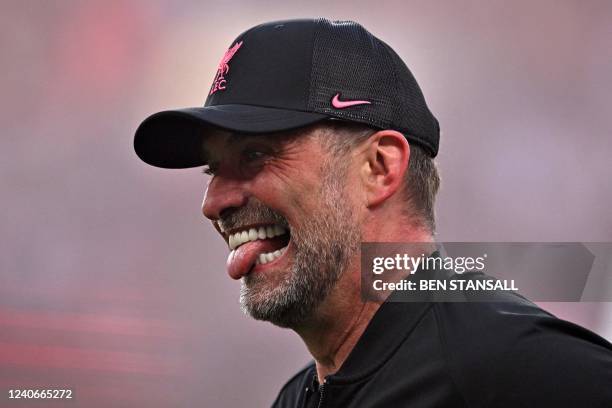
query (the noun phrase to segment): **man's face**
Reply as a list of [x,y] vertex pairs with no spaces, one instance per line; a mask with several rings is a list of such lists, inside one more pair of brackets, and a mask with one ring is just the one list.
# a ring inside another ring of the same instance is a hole
[[350,159],[330,155],[320,142],[319,127],[304,131],[262,136],[232,135],[222,132],[207,138],[205,147],[213,177],[210,181],[203,205],[203,213],[214,222],[232,250],[228,258],[228,273],[235,279],[242,279],[241,295],[240,299],[243,310],[258,320],[266,320],[283,327],[295,327],[304,323],[332,289],[358,248],[360,235],[351,194]]

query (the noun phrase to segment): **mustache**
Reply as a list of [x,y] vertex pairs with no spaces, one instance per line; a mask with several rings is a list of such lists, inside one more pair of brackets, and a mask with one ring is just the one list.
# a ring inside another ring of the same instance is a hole
[[247,204],[241,207],[225,210],[217,221],[219,228],[223,231],[228,231],[256,224],[278,224],[288,228],[288,222],[281,214],[267,206],[258,200],[252,198],[248,200]]

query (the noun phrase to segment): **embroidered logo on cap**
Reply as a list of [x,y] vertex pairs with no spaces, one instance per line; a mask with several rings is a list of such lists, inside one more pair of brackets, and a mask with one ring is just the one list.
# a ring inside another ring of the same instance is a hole
[[224,76],[229,72],[229,62],[233,57],[242,45],[243,43],[242,41],[235,44],[230,48],[226,52],[220,62],[209,95],[211,95],[219,90],[225,90],[227,85],[227,81]]
[[371,104],[371,102],[370,101],[362,100],[342,100],[342,102],[339,98],[341,93],[337,93],[332,99],[332,106],[337,109],[342,109],[347,108],[353,106],[367,104]]

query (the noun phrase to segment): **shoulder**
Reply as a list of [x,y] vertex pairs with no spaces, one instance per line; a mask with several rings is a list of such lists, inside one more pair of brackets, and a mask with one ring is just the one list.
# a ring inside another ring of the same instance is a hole
[[298,402],[304,390],[311,379],[315,369],[314,361],[311,361],[288,380],[283,386],[279,392],[272,406],[273,407],[289,407],[298,406]]
[[433,310],[442,335],[450,343],[446,345],[470,349],[474,348],[481,352],[485,351],[500,352],[529,345],[533,348],[555,344],[573,344],[591,348],[604,350],[608,352],[612,350],[612,345],[600,336],[576,324],[560,319],[519,295],[506,293],[498,298],[486,301],[473,301],[449,303],[438,302],[434,304]]
[[470,395],[493,406],[547,406],[554,402],[559,406],[588,406],[592,407],[612,406],[612,390],[609,386],[612,381],[612,345],[606,340],[584,328],[569,322],[559,319],[520,296],[512,295],[497,302],[436,303],[433,308],[450,374],[466,396]]

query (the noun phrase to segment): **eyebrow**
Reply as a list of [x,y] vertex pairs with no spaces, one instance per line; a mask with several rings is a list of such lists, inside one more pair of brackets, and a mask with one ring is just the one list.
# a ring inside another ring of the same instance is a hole
[[[238,141],[247,141],[251,139],[257,138],[262,136],[261,134],[249,133],[231,132],[225,142],[223,147],[227,148]],[[212,156],[205,146],[203,145],[201,149],[201,157],[205,164],[205,165],[209,164]]]
[[247,133],[233,132],[231,133],[230,133],[229,137],[226,141],[226,145],[236,140],[241,140],[246,139],[257,138],[262,137],[262,134],[252,133]]

